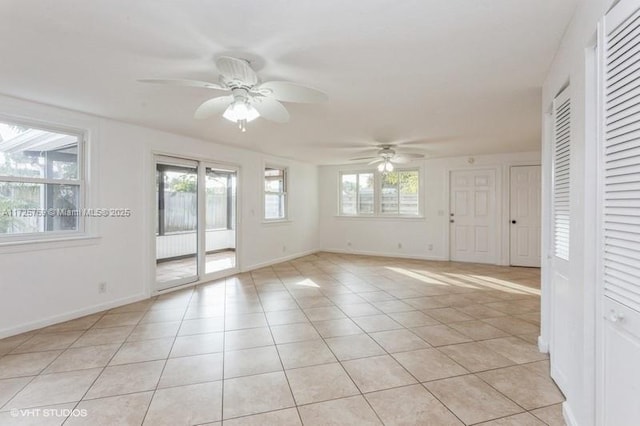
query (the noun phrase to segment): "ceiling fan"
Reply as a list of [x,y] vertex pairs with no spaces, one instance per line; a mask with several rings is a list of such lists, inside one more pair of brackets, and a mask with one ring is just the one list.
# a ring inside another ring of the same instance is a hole
[[283,81],[270,81],[262,82],[248,60],[225,56],[218,58],[215,62],[220,75],[218,83],[192,80],[172,79],[140,79],[139,82],[180,86],[205,88],[229,93],[231,94],[214,97],[204,102],[195,110],[195,119],[205,119],[221,113],[225,119],[237,123],[242,132],[246,131],[246,124],[260,117],[279,123],[285,123],[289,121],[289,113],[281,102],[309,103],[317,103],[327,100],[326,94],[315,89],[294,83]]
[[378,171],[382,173],[392,172],[394,169],[394,164],[398,164],[407,163],[416,159],[424,158],[424,154],[414,153],[397,153],[395,149],[398,145],[390,144],[381,144],[376,146],[380,149],[373,155],[363,157],[353,158],[348,161],[359,161],[361,162],[370,160],[367,164],[371,165],[379,163],[378,167]]

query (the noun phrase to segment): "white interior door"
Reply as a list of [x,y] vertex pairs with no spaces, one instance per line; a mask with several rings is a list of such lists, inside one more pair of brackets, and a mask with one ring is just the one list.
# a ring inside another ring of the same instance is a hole
[[567,371],[572,367],[575,354],[574,348],[570,346],[571,336],[575,332],[566,307],[571,306],[570,293],[570,206],[570,193],[571,181],[570,177],[571,163],[571,120],[572,110],[568,87],[554,99],[553,108],[552,186],[552,226],[551,281],[551,319],[550,352],[551,374],[562,390],[567,388]]
[[514,266],[535,267],[540,267],[541,215],[541,166],[535,166],[515,166],[510,168],[510,217],[511,221],[510,232],[510,264]]
[[620,426],[637,425],[640,420],[640,60],[640,8],[637,0],[623,0],[605,16],[604,31],[600,38],[603,77],[601,81],[604,125],[600,161],[601,240],[600,265],[602,286],[599,348],[601,356],[598,375],[601,379],[598,409],[599,424]]
[[450,177],[450,244],[451,260],[466,262],[489,263],[496,263],[496,205],[495,170],[484,170],[452,171]]

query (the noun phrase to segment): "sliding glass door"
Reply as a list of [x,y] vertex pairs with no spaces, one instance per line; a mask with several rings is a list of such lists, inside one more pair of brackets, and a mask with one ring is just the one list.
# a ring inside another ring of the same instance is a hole
[[236,247],[237,219],[237,180],[238,170],[232,167],[162,156],[156,156],[156,233],[155,237],[156,253],[156,287],[160,290],[210,278],[214,278],[237,271]]

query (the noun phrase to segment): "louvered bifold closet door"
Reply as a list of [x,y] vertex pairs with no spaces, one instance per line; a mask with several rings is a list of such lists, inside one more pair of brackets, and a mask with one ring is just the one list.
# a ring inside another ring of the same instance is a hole
[[570,214],[570,182],[571,130],[571,106],[568,87],[555,98],[553,109],[554,143],[553,150],[553,218],[554,256],[569,261]]
[[604,174],[603,215],[604,259],[603,263],[604,281],[604,291],[606,296],[636,311],[640,311],[640,10],[606,36],[604,78],[604,149],[603,154]]

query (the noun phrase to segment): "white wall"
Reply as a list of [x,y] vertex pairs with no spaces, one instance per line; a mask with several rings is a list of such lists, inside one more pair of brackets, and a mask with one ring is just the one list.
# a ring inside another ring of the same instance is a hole
[[[203,141],[61,109],[0,96],[0,115],[40,121],[65,126],[90,130],[90,171],[88,207],[130,208],[132,212],[131,218],[102,218],[93,220],[93,238],[73,242],[0,246],[0,338],[109,307],[148,297],[153,292],[154,262],[153,238],[154,180],[153,152],[214,160],[240,166],[239,185],[239,265],[243,271],[315,251],[318,247],[317,166],[284,159],[268,157],[249,151]],[[265,161],[289,167],[289,203],[290,221],[276,224],[263,224],[262,219],[262,172]],[[107,294],[98,294],[99,282],[107,282]]]
[[[509,168],[513,165],[529,165],[540,164],[540,153],[536,152],[475,156],[473,164],[468,164],[469,157],[429,159],[407,166],[421,168],[421,197],[423,201],[424,218],[354,218],[338,216],[338,172],[372,168],[360,165],[320,166],[320,245],[323,250],[389,256],[396,256],[437,260],[449,260],[448,236],[449,232],[449,203],[448,188],[449,173],[453,170],[478,169],[496,169],[496,193],[501,226],[497,229],[498,251],[496,264],[509,264],[509,197]],[[402,243],[402,248],[398,249],[398,243]]]
[[[551,282],[551,219],[550,214],[551,142],[548,115],[546,117],[543,147],[543,206],[547,214],[543,216],[542,327],[541,343],[545,346],[550,342],[553,332],[564,336],[561,348],[549,347],[552,362],[552,376],[561,376],[567,380],[557,381],[567,399],[564,405],[565,417],[569,424],[589,426],[595,424],[595,264],[595,216],[596,210],[595,197],[595,140],[592,132],[595,121],[590,113],[595,109],[595,100],[585,87],[595,88],[588,74],[595,72],[588,59],[589,53],[595,45],[598,22],[615,0],[588,0],[580,3],[562,41],[543,86],[543,113],[548,114],[554,98],[568,82],[572,107],[571,140],[570,258],[569,283],[561,293],[554,292]],[[555,304],[553,310],[560,316],[551,318],[551,303]],[[568,351],[561,356],[559,351]]]

